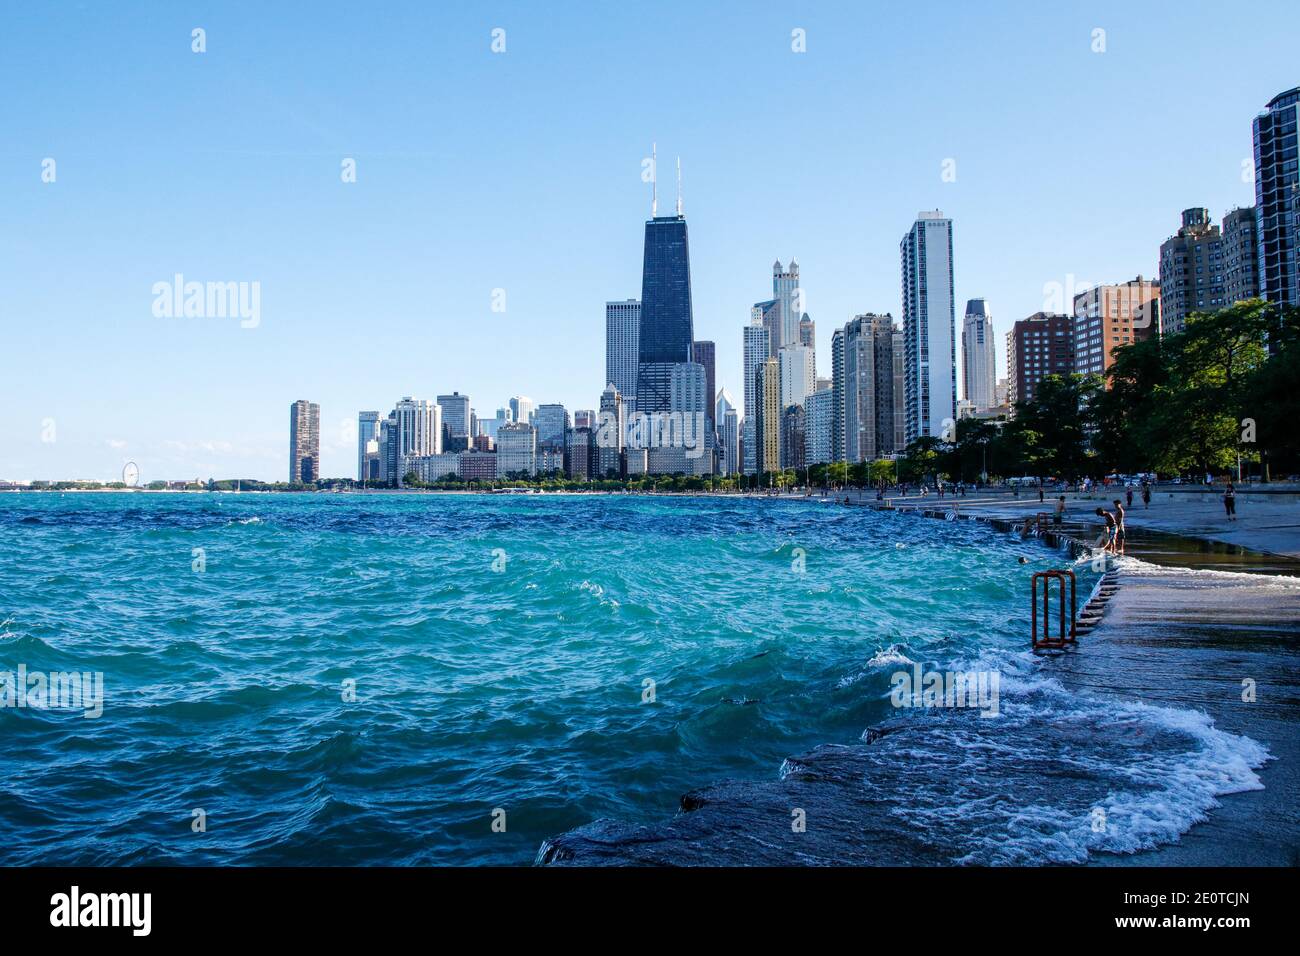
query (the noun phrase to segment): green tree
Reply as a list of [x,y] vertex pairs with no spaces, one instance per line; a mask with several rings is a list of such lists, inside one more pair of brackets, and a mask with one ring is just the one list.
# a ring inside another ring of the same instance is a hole
[[1296,427],[1297,397],[1300,393],[1300,310],[1292,307],[1274,308],[1274,314],[1267,316],[1269,359],[1254,371],[1242,388],[1238,437],[1243,450],[1257,448],[1264,465],[1266,478],[1270,468],[1287,473],[1300,472],[1300,428]]
[[1000,428],[990,421],[964,417],[956,423],[956,440],[943,454],[942,469],[955,480],[973,482],[981,477],[989,457],[989,449],[999,438]]
[[1164,438],[1174,426],[1171,420],[1178,413],[1167,404],[1172,373],[1170,357],[1174,350],[1169,338],[1153,338],[1117,348],[1113,354],[1113,363],[1107,371],[1107,388],[1095,395],[1091,408],[1092,444],[1105,470],[1117,470],[1125,473],[1178,470],[1165,454],[1166,442]]
[[870,462],[868,475],[869,483],[873,486],[878,486],[881,481],[891,483],[895,482],[896,468],[896,462],[891,459],[878,459]]
[[1094,462],[1088,443],[1088,410],[1093,399],[1101,389],[1101,380],[1095,377],[1050,375],[1039,381],[1033,401],[1016,403],[1016,417],[1007,426],[1009,440],[1018,443],[1019,458],[1028,473],[1040,477],[1069,477],[1092,473]]
[[1191,315],[1172,362],[1173,402],[1178,427],[1170,437],[1185,459],[1211,471],[1233,467],[1240,448],[1239,434],[1252,378],[1260,372],[1267,358],[1265,340],[1275,319],[1275,311],[1261,300],[1251,300],[1208,314]]
[[946,449],[946,445],[940,438],[933,436],[923,436],[916,439],[907,446],[904,457],[900,463],[899,472],[901,480],[912,482],[922,482],[940,473],[941,455]]

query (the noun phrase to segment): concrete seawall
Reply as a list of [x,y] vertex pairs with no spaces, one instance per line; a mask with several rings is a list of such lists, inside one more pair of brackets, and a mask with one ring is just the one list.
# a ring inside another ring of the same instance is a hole
[[[1264,743],[1276,759],[1259,771],[1264,790],[1226,795],[1176,842],[1135,853],[1085,853],[1090,865],[1295,865],[1300,862],[1300,810],[1295,799],[1300,743],[1294,730],[1300,696],[1300,579],[1157,567],[1134,558],[1108,558],[1106,571],[1090,596],[1080,596],[1077,647],[1049,653],[1043,670],[1069,688],[1121,702],[1205,712],[1224,730]],[[944,779],[956,798],[979,788],[980,781],[963,778],[960,759],[937,746],[924,722],[893,718],[867,729],[858,743],[825,745],[786,760],[779,780],[722,781],[685,794],[673,820],[642,826],[601,819],[546,841],[536,856],[540,865],[942,865],[954,862],[929,836],[897,826],[897,801],[918,785],[917,752],[927,753],[926,783]],[[999,789],[987,798],[1053,799],[1046,782],[1071,778],[1068,759],[1055,768],[1040,757],[1021,768],[1015,760],[999,768]],[[937,502],[910,509],[935,520],[980,520],[1005,533],[1024,532],[1025,518],[962,512]],[[1030,533],[1072,560],[1092,552],[1085,528],[1054,529]],[[791,807],[818,823],[792,837]],[[1074,730],[1085,735],[1109,732],[1106,719]],[[980,720],[967,724],[979,743]],[[1140,739],[1122,742],[1124,747],[1144,747]]]

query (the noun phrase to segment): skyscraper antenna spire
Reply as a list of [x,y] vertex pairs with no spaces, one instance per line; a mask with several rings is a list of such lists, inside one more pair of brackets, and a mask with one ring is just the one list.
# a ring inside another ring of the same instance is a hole
[[677,157],[676,163],[677,179],[677,190],[676,213],[679,217],[683,215],[682,200],[681,171],[680,157]]
[[657,217],[657,143],[652,143],[652,165],[651,169],[652,175],[652,218]]

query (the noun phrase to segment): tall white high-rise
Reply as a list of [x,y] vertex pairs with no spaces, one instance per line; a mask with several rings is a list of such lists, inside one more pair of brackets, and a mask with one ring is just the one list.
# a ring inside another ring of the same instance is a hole
[[792,258],[788,267],[784,268],[778,259],[773,266],[773,298],[780,302],[780,337],[773,350],[800,343],[799,326],[803,311],[802,293],[799,286],[799,266],[796,260]]
[[606,381],[616,386],[626,412],[634,411],[639,349],[641,302],[635,298],[622,301],[607,301],[606,306]]
[[969,300],[966,307],[962,335],[963,398],[971,403],[975,411],[982,411],[995,406],[996,352],[991,320],[985,300],[979,298]]
[[906,441],[910,443],[922,436],[943,437],[956,419],[956,346],[952,246],[952,221],[936,210],[919,213],[916,221],[900,243],[903,319],[905,347],[905,391]]
[[778,352],[780,387],[780,397],[782,412],[792,406],[803,406],[806,399],[816,388],[814,359],[813,350],[800,344],[785,345]]
[[441,409],[436,403],[428,400],[405,397],[396,404],[395,413],[397,429],[397,453],[399,460],[409,456],[427,456],[442,453],[442,428]]

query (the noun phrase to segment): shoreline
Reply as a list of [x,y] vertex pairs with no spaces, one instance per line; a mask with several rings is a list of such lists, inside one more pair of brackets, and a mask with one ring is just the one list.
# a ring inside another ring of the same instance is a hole
[[[1077,694],[1103,694],[1117,708],[1156,707],[1180,720],[1205,715],[1201,735],[1230,733],[1244,746],[1262,744],[1268,752],[1242,769],[1247,780],[1214,792],[1188,828],[1165,840],[1124,852],[1086,852],[1083,866],[1300,865],[1300,811],[1294,805],[1300,746],[1293,729],[1300,710],[1293,703],[1300,688],[1300,654],[1276,632],[1300,636],[1300,581],[1279,591],[1257,575],[1151,564],[1139,558],[1113,558],[1077,614],[1078,642],[1072,649],[1049,653],[1054,660],[1042,669]],[[640,826],[601,818],[542,842],[535,865],[882,865],[953,865],[924,841],[912,844],[907,859],[882,858],[881,849],[901,839],[878,821],[879,811],[860,785],[844,785],[846,781],[871,780],[884,763],[909,760],[920,726],[894,718],[865,728],[858,743],[825,743],[809,753],[787,757],[777,781],[720,781],[683,794],[676,818]],[[815,806],[818,814],[861,836],[858,841],[805,841],[797,851],[786,849],[787,815],[791,806]],[[1070,532],[1050,528],[1036,538],[1073,559],[1092,552],[1092,545]],[[1016,534],[1024,517],[967,510],[959,518],[982,521],[1001,533]],[[913,511],[926,518],[956,520],[960,516],[926,506],[897,508],[872,502],[874,509]],[[1241,694],[1248,681],[1270,704],[1251,710]],[[722,843],[721,855],[710,855],[710,844]],[[898,739],[898,754],[885,750]]]
[[[1151,507],[1146,509],[1135,495],[1133,506],[1126,509],[1126,524],[1130,530],[1161,534],[1193,541],[1210,542],[1300,562],[1300,490],[1290,488],[1238,490],[1238,520],[1228,522],[1221,503],[1221,492],[1192,489],[1184,491],[1159,490],[1153,497]],[[1039,503],[1035,498],[1004,495],[961,498],[887,497],[883,506],[873,500],[862,504],[897,511],[918,510],[938,517],[954,510],[963,517],[995,518],[1015,525],[1054,508],[1054,495]],[[1110,508],[1115,497],[1123,497],[1122,491],[1104,490],[1085,494],[1067,493],[1064,527],[1082,531],[1095,539],[1103,524],[1092,512],[1097,507]]]
[[[861,489],[774,494],[751,491],[649,491],[637,489],[544,489],[523,487],[512,490],[388,488],[295,491],[271,489],[226,490],[122,488],[0,489],[0,494],[113,494],[188,495],[299,494],[349,496],[501,496],[510,498],[612,496],[800,501],[899,511],[920,511],[939,518],[954,510],[959,516],[1001,520],[1014,524],[1053,508],[1053,496],[1039,503],[1033,495],[1016,496],[1004,489],[985,489],[968,497],[927,495],[889,495],[878,501],[873,490]],[[1125,520],[1131,529],[1219,544],[1296,561],[1295,573],[1300,574],[1300,486],[1278,482],[1265,487],[1257,485],[1238,489],[1238,521],[1228,522],[1222,514],[1221,491],[1186,485],[1158,487],[1149,510],[1136,499]],[[1091,527],[1093,538],[1100,525],[1090,510],[1109,503],[1120,490],[1102,489],[1087,493],[1067,492],[1066,527]]]

